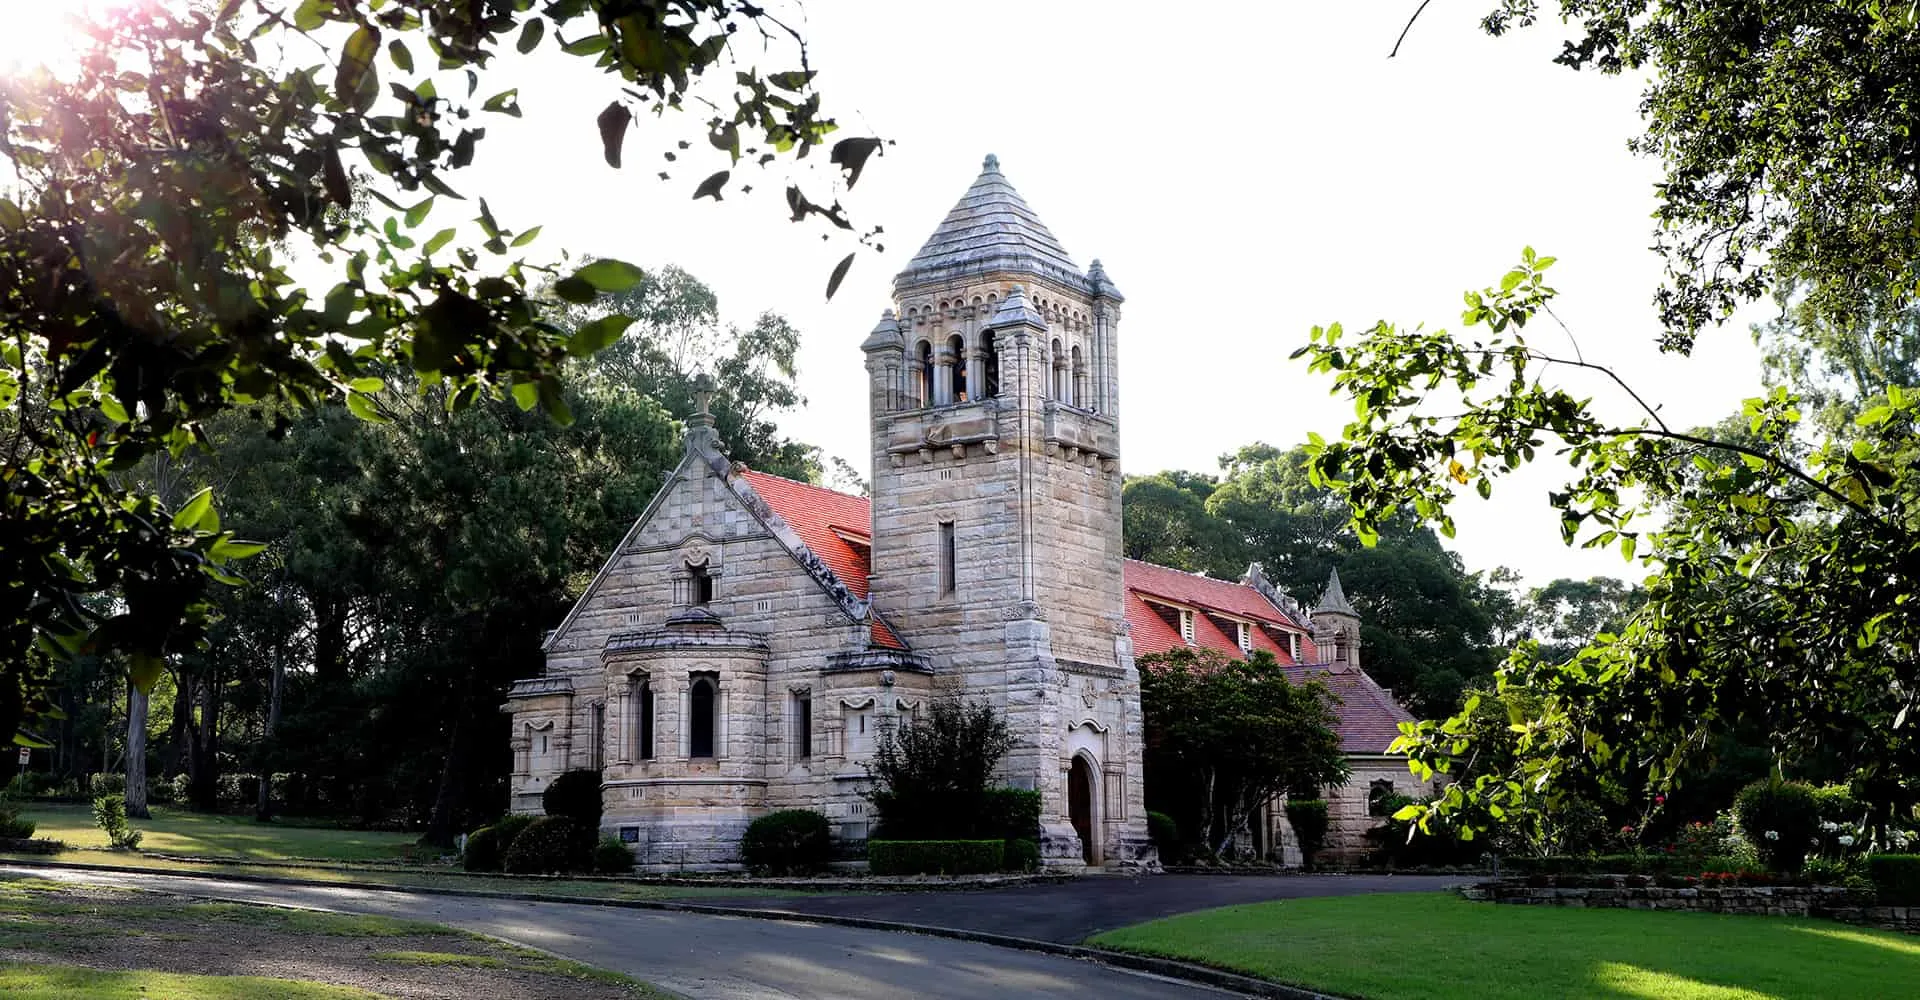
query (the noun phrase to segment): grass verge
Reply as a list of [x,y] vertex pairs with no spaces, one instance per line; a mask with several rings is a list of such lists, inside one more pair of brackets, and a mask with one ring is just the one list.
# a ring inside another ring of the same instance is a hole
[[1517,906],[1470,902],[1451,894],[1395,893],[1268,902],[1180,915],[1097,935],[1092,945],[1203,963],[1300,987],[1373,1000],[1526,1000],[1542,997],[1659,998],[1669,1000],[1773,1000],[1777,998],[1909,998],[1920,986],[1920,939],[1817,920],[1648,911]]
[[391,995],[460,997],[464,1000],[516,1000],[528,996],[564,996],[586,1000],[651,1000],[665,995],[626,976],[440,925],[389,918],[226,903],[192,902],[163,894],[26,879],[0,879],[0,996],[50,1000],[110,998],[345,1000]]
[[[415,834],[300,825],[282,821],[260,824],[250,817],[198,813],[155,805],[151,819],[130,821],[132,827],[143,834],[142,849],[155,852],[229,857],[250,860],[313,859],[343,861],[391,861],[422,858]],[[88,805],[77,803],[22,802],[21,816],[36,823],[36,837],[58,840],[75,848],[106,848],[110,843],[94,822]]]
[[459,889],[505,892],[530,892],[562,898],[628,900],[713,898],[793,894],[793,890],[713,886],[669,886],[611,881],[575,881],[562,878],[521,879],[467,873],[440,867],[348,867],[290,864],[225,864],[215,861],[193,861],[153,856],[145,853],[88,849],[64,852],[54,858],[0,852],[0,863],[14,861],[29,864],[51,860],[152,872],[203,875],[215,877],[239,875],[284,878],[317,883],[365,883],[432,890]]

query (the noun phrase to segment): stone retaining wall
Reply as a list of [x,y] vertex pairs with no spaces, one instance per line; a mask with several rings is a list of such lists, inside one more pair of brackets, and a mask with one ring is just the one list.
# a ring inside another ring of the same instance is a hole
[[1837,887],[1774,886],[1668,887],[1629,885],[1623,876],[1610,886],[1556,887],[1529,886],[1524,880],[1485,882],[1461,890],[1463,898],[1507,904],[1664,910],[1778,916],[1816,917],[1920,935],[1920,906],[1873,906],[1871,895]]

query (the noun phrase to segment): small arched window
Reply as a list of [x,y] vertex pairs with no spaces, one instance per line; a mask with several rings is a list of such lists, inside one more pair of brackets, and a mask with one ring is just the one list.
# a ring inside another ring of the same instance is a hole
[[927,341],[923,340],[918,343],[917,356],[915,360],[917,401],[920,407],[932,406],[934,396],[934,361],[932,345]]
[[1076,344],[1071,350],[1071,364],[1072,394],[1071,403],[1076,406],[1084,407],[1086,398],[1086,371],[1082,357],[1081,348]]
[[708,564],[695,565],[688,563],[689,583],[689,604],[695,606],[704,606],[712,603],[715,595],[714,580]]
[[1050,394],[1053,399],[1069,402],[1066,384],[1067,363],[1060,340],[1054,339],[1050,344],[1049,359],[1051,366],[1051,387]]
[[695,677],[692,682],[689,694],[689,755],[693,758],[712,758],[716,756],[715,747],[717,700],[714,678],[705,676]]
[[995,332],[988,330],[981,334],[984,384],[982,388],[982,398],[998,397],[1001,393],[1001,374]]
[[948,338],[947,349],[951,357],[950,370],[950,391],[948,397],[949,402],[962,402],[968,400],[967,371],[967,358],[963,339],[958,334]]

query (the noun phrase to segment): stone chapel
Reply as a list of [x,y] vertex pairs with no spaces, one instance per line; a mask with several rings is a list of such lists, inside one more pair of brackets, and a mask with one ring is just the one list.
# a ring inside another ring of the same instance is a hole
[[[1258,647],[1327,682],[1341,698],[1342,738],[1357,771],[1352,794],[1335,789],[1336,836],[1356,840],[1384,772],[1390,790],[1414,792],[1404,762],[1385,753],[1405,712],[1358,668],[1359,619],[1334,581],[1313,613],[1268,587],[1255,565],[1241,582],[1215,580],[1123,558],[1117,336],[1124,299],[1097,259],[1083,272],[989,158],[964,196],[894,280],[894,302],[864,342],[871,431],[871,500],[757,472],[729,461],[706,406],[710,383],[687,424],[684,458],[546,644],[544,674],[512,685],[513,809],[538,813],[545,784],[566,769],[591,768],[603,774],[604,830],[631,845],[641,866],[706,866],[732,862],[747,823],[770,810],[806,807],[826,813],[844,842],[867,838],[866,769],[879,732],[946,692],[992,701],[1016,737],[1001,779],[1042,793],[1041,858],[1049,865],[1129,866],[1154,862],[1143,806],[1141,709],[1135,655],[1185,643],[1245,654]],[[1272,809],[1254,838],[1278,854],[1288,833]]]

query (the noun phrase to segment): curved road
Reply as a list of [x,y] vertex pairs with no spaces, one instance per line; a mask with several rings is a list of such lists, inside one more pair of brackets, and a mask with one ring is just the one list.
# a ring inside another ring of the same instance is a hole
[[493,936],[627,974],[689,997],[776,1000],[928,998],[932,1000],[969,1000],[1000,997],[1213,1000],[1232,994],[1073,959],[943,938],[786,921],[554,903],[541,903],[324,887],[250,883],[170,875],[49,869],[0,866],[0,874],[81,883],[118,885],[180,895],[427,920]]

